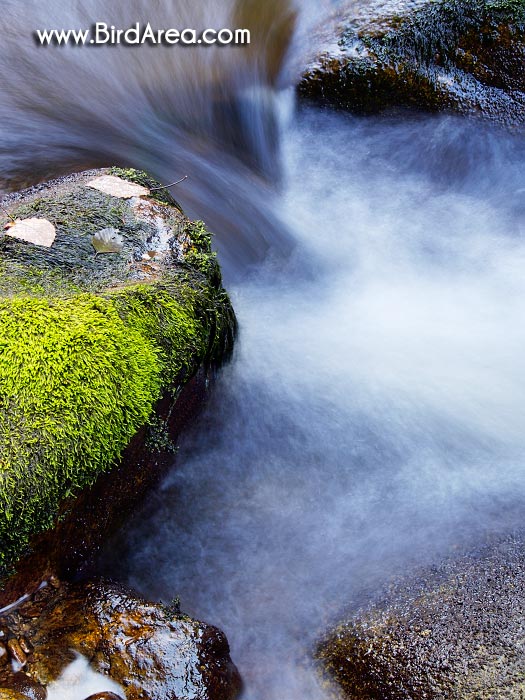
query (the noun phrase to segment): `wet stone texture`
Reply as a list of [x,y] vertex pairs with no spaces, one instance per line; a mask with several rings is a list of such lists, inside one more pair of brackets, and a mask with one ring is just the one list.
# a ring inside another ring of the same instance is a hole
[[[124,688],[127,700],[229,700],[239,695],[240,681],[237,671],[230,658],[228,643],[223,633],[216,628],[184,616],[173,607],[145,602],[128,590],[115,584],[102,582],[70,585],[62,584],[57,590],[49,585],[2,619],[4,635],[10,639],[25,640],[30,647],[21,669],[15,674],[11,663],[0,668],[0,700],[17,697],[44,700],[47,687],[79,653],[88,659],[95,670],[110,677]],[[106,693],[104,697],[108,700],[113,696]]]
[[308,67],[299,86],[302,95],[358,112],[372,113],[399,107],[411,107],[433,111],[447,111],[484,117],[508,125],[525,125],[525,3],[521,0],[392,0],[365,2],[358,0],[342,6],[317,33],[317,54]]
[[328,681],[334,678],[351,700],[412,700],[421,699],[488,700],[522,700],[525,696],[525,544],[524,538],[513,537],[476,553],[446,562],[438,568],[428,570],[412,580],[395,583],[381,600],[363,608],[329,634],[319,645],[318,654]]

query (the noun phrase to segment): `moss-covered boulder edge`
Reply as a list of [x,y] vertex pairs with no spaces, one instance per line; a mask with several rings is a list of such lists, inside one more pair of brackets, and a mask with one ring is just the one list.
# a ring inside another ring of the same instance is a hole
[[363,7],[355,3],[338,12],[324,30],[320,41],[327,45],[309,65],[299,86],[300,94],[357,112],[370,113],[398,107],[414,107],[431,111],[446,111],[479,116],[512,126],[525,125],[525,0],[417,0],[409,4],[388,0],[380,4]]
[[[160,430],[153,409],[162,394],[169,392],[174,398],[200,367],[218,366],[231,352],[237,325],[229,298],[222,287],[220,270],[211,246],[211,236],[202,222],[189,222],[167,190],[157,189],[145,197],[122,199],[91,188],[87,183],[101,174],[110,174],[151,188],[160,186],[143,172],[115,169],[78,174],[7,197],[2,202],[2,225],[14,219],[47,218],[56,228],[56,241],[49,249],[3,235],[0,247],[0,578],[11,572],[14,564],[27,552],[32,537],[55,526],[63,500],[75,496],[115,465],[134,434],[150,421],[152,449],[158,448]],[[108,228],[119,231],[124,245],[119,253],[97,254],[92,243],[94,234]]]

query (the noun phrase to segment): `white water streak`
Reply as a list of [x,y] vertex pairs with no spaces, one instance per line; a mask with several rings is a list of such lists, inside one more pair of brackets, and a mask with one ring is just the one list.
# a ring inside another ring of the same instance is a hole
[[47,687],[47,696],[48,700],[81,700],[95,694],[105,692],[111,692],[120,697],[125,698],[125,693],[121,686],[106,676],[97,672],[89,665],[89,661],[84,657],[78,654],[76,659],[66,667],[59,678]]

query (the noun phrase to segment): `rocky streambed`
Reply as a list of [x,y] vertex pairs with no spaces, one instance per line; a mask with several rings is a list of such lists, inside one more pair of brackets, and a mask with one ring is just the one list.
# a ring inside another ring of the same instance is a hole
[[[238,695],[240,684],[238,673],[230,658],[228,643],[223,633],[218,629],[183,615],[175,604],[151,604],[121,586],[102,581],[71,585],[53,578],[29,599],[2,618],[0,650],[0,684],[5,698],[15,698],[17,693],[35,700],[45,700],[48,686],[53,693],[52,683],[80,656],[88,661],[92,669],[111,679],[107,693],[115,691],[130,700],[145,698],[172,698],[230,700]],[[82,692],[80,683],[75,693]]]
[[460,698],[465,700],[501,698],[517,700],[523,697],[525,686],[525,623],[523,618],[525,586],[525,547],[522,536],[515,535],[500,541],[446,560],[438,565],[393,582],[385,593],[355,611],[321,642],[317,654],[329,678],[336,679],[348,698],[363,700],[418,698]]

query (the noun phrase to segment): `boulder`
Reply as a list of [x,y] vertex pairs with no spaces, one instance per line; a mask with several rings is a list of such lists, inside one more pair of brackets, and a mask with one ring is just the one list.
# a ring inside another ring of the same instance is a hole
[[525,692],[525,545],[523,538],[512,537],[467,555],[449,560],[437,567],[420,572],[419,576],[394,582],[386,594],[353,612],[319,644],[318,655],[328,679],[334,679],[343,689],[346,697],[358,700],[415,700],[419,698],[461,700],[522,700]]
[[299,86],[302,95],[357,112],[372,113],[399,107],[411,107],[432,111],[445,111],[484,117],[508,125],[516,126],[525,124],[525,5],[523,0],[386,0],[382,2],[348,3],[334,15],[319,34],[320,49],[308,67]]
[[[14,674],[8,666],[0,670],[0,686],[4,687],[3,692],[17,692],[39,700],[45,700],[48,686],[56,682],[61,683],[61,677],[80,657],[89,662],[91,669],[110,679],[105,692],[96,693],[95,697],[111,699],[120,696],[132,700],[230,700],[238,695],[240,688],[239,675],[230,658],[228,643],[223,633],[216,628],[183,615],[176,604],[150,604],[131,591],[105,580],[72,585],[63,583],[55,590],[49,585],[5,617],[6,632],[11,638],[24,640],[30,647],[22,669]],[[68,682],[78,683],[76,696],[81,700],[81,681],[72,681],[68,676]],[[35,605],[39,610],[38,619],[33,616]]]
[[0,243],[0,570],[4,580],[0,593],[0,607],[11,603],[54,573],[78,572],[79,565],[133,506],[167,463],[173,462],[177,436],[202,399],[211,373],[231,352],[236,324],[231,304],[222,286],[219,267],[211,248],[211,237],[201,222],[189,222],[169,193],[143,173],[115,168],[78,174],[5,197],[1,203],[4,233]]

